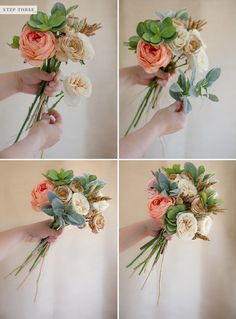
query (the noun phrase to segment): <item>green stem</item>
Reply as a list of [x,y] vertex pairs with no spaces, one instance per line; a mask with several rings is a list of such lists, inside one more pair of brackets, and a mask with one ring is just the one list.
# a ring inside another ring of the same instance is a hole
[[157,86],[157,79],[153,80],[149,86],[148,92],[147,92],[140,105],[137,112],[136,113],[128,129],[125,134],[125,136],[127,136],[132,128],[134,127],[134,129],[137,125],[141,117],[141,116],[147,105],[150,97],[153,92]]

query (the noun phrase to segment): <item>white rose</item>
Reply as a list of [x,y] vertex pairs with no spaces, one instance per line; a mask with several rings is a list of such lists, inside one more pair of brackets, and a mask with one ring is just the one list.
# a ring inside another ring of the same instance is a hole
[[206,49],[206,45],[205,44],[203,41],[199,31],[195,29],[189,31],[189,37],[183,49],[185,54],[188,56],[191,55],[196,55],[200,50],[202,48]]
[[183,178],[178,181],[178,187],[180,190],[182,195],[185,196],[196,196],[197,194],[197,190],[195,186],[191,180],[188,180]]
[[181,49],[184,47],[187,42],[189,38],[189,33],[184,27],[180,26],[176,27],[176,29],[178,34],[177,38],[172,42],[170,44],[171,49],[177,54],[182,53]]
[[89,37],[82,33],[77,33],[77,35],[83,42],[84,48],[84,52],[83,59],[84,61],[88,61],[93,59],[95,55],[95,51],[89,39]]
[[87,214],[90,208],[89,202],[88,201],[86,197],[81,193],[74,193],[72,197],[72,206],[75,211],[76,212],[80,214],[85,215]]
[[208,234],[212,226],[213,222],[211,217],[209,216],[205,216],[207,217],[198,220],[198,229],[201,234],[205,236]]
[[196,233],[198,229],[198,226],[197,221],[193,214],[188,212],[186,213],[181,213],[177,215],[177,236],[181,239],[187,240],[191,240],[194,236]]
[[78,105],[81,100],[82,96],[83,97],[87,98],[91,96],[92,90],[92,85],[90,80],[88,77],[81,73],[72,73],[72,74],[66,77],[63,82],[65,102],[69,105],[72,106]]
[[199,52],[196,55],[196,60],[195,58],[197,70],[198,70],[200,74],[201,73],[206,72],[209,68],[209,62],[208,57],[206,53],[204,48],[201,48]]
[[96,202],[92,204],[92,208],[100,212],[104,212],[109,206],[109,203],[105,200],[101,200],[103,201]]

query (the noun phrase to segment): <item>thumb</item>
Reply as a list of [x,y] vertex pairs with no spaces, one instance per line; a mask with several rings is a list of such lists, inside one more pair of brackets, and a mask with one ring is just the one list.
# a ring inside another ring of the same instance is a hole
[[48,73],[39,69],[38,68],[37,75],[40,80],[47,81],[52,81],[54,78],[56,74],[55,72],[51,73]]
[[177,101],[175,102],[168,107],[168,110],[172,112],[178,112],[182,111],[183,106],[183,102],[181,101]]

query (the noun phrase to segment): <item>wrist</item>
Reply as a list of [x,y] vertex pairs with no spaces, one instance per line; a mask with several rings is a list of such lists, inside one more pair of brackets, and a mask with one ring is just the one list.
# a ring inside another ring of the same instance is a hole
[[16,72],[12,72],[14,78],[13,80],[13,84],[15,91],[15,93],[21,93],[22,91],[22,84],[21,75],[21,71],[14,71]]
[[32,132],[30,131],[28,135],[25,138],[26,142],[31,145],[35,156],[37,156],[39,152],[44,150],[44,146],[46,141],[45,138],[45,136],[37,131],[36,132]]

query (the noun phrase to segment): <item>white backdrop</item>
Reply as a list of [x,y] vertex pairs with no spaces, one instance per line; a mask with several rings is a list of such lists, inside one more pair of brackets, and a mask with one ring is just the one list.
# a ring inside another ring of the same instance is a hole
[[[63,1],[66,7],[79,3],[78,14],[81,18],[87,17],[89,23],[101,22],[103,26],[91,40],[96,52],[95,58],[86,66],[82,66],[78,63],[70,63],[62,66],[62,74],[69,74],[73,72],[81,70],[88,74],[93,84],[93,91],[92,96],[88,99],[83,101],[79,106],[74,108],[68,106],[62,102],[58,107],[58,111],[62,114],[64,122],[64,133],[61,141],[51,149],[45,152],[45,158],[112,158],[116,157],[117,132],[116,121],[116,71],[116,0],[106,0],[92,1],[82,0],[78,1],[70,0]],[[0,149],[10,145],[17,133],[26,115],[29,106],[32,102],[33,96],[28,96],[24,94],[19,94],[0,102]],[[10,43],[12,36],[20,33],[22,27],[27,20],[29,16],[21,15],[10,15],[12,16],[1,15],[0,24],[0,51],[1,55],[0,64],[0,73],[23,69],[30,66],[24,65],[19,51],[11,49],[6,43]],[[38,5],[38,10],[50,12],[51,8],[55,1],[37,0],[27,0],[23,2],[20,0],[8,0],[7,4],[31,5]],[[0,0],[0,6],[7,3],[6,1]]]
[[27,273],[23,273],[18,277],[11,276],[4,281],[3,277],[20,264],[37,243],[21,243],[17,249],[11,252],[8,258],[0,262],[0,319],[66,319],[64,318],[75,319],[81,318],[86,319],[116,319],[116,302],[117,292],[116,283],[117,269],[116,253],[117,247],[116,243],[117,229],[116,204],[116,161],[19,161],[0,161],[0,167],[1,184],[0,189],[0,200],[1,204],[0,213],[0,231],[14,227],[47,219],[47,216],[40,212],[34,212],[30,206],[30,192],[44,178],[41,174],[51,168],[60,169],[73,169],[75,174],[79,175],[85,172],[95,173],[99,177],[108,183],[103,192],[112,198],[109,209],[104,213],[106,221],[106,228],[97,235],[93,234],[89,228],[80,230],[75,227],[68,227],[62,235],[50,249],[45,261],[39,283],[39,291],[37,300],[34,304],[35,283],[38,271],[34,271],[19,291],[15,289]]
[[[236,47],[233,35],[236,31],[236,24],[232,22],[236,20],[236,2],[233,0],[174,0],[157,1],[153,0],[144,1],[142,0],[120,0],[120,67],[124,67],[137,64],[135,54],[127,49],[123,44],[129,37],[135,33],[137,22],[150,18],[155,18],[155,12],[159,11],[163,12],[170,9],[177,11],[182,8],[187,8],[190,13],[194,18],[201,19],[207,18],[208,23],[204,28],[202,34],[208,47],[207,51],[210,62],[210,67],[220,66],[222,69],[222,75],[212,88],[215,93],[220,99],[220,103],[207,102],[203,102],[199,99],[192,99],[193,109],[192,113],[188,115],[188,124],[186,129],[173,135],[165,136],[166,148],[166,158],[236,158],[236,146],[235,142],[236,136],[236,106],[234,90],[236,61],[235,58],[235,51]],[[123,136],[140,102],[140,98],[136,96],[144,87],[138,86],[122,92],[120,103],[120,136]],[[149,158],[164,158],[163,153],[160,146],[160,142],[156,141],[147,152],[144,157]],[[161,106],[167,106],[173,101],[169,96],[167,88],[161,100]]]
[[[151,238],[147,238],[140,242],[120,255],[120,319],[141,319],[145,318],[154,319],[158,318],[169,319],[207,319],[211,318],[218,319],[236,319],[236,307],[235,303],[236,297],[236,258],[235,247],[236,243],[235,218],[236,199],[232,191],[234,189],[236,173],[236,161],[199,161],[196,165],[205,165],[207,172],[214,173],[218,181],[216,188],[220,198],[224,200],[225,213],[214,217],[212,230],[209,235],[210,242],[198,240],[192,241],[179,240],[175,238],[170,242],[166,251],[163,266],[160,304],[157,306],[158,285],[160,262],[149,278],[147,283],[142,291],[141,287],[148,273],[140,276],[136,273],[131,277],[132,269],[126,269],[126,265],[137,256],[140,247]],[[151,176],[151,170],[156,170],[163,166],[171,166],[174,162],[156,161],[122,161],[120,165],[120,228],[132,224],[147,218],[146,209],[147,195],[144,189]]]

